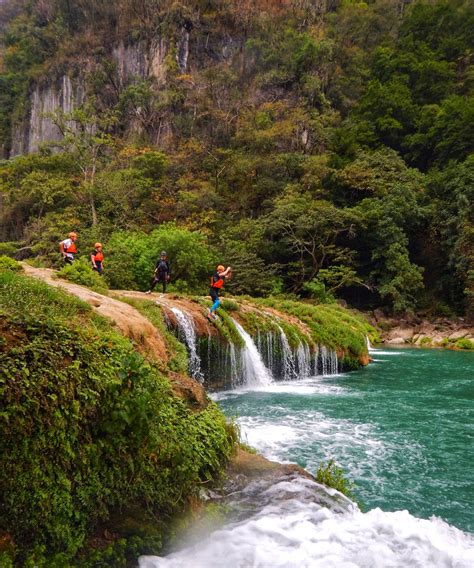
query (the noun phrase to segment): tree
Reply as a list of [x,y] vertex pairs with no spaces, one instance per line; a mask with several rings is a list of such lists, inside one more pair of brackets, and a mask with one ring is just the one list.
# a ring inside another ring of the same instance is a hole
[[96,175],[101,162],[105,158],[107,150],[113,145],[113,139],[110,132],[117,119],[115,112],[111,111],[100,112],[93,100],[89,100],[85,105],[69,113],[59,110],[50,117],[61,133],[63,139],[53,144],[75,156],[79,168],[82,174],[82,191],[90,206],[92,225],[97,225],[98,221],[96,203]]
[[278,240],[278,246],[284,248],[278,255],[288,266],[287,276],[292,280],[292,288],[296,293],[302,289],[304,282],[312,280],[318,273],[321,268],[326,267],[332,262],[344,259],[349,263],[353,260],[353,256],[348,249],[338,245],[338,239],[342,236],[351,237],[355,235],[354,215],[349,211],[337,208],[329,201],[313,199],[309,193],[300,190],[295,186],[289,186],[282,195],[275,199],[273,209],[266,218],[267,230],[270,237]]
[[433,211],[430,224],[430,241],[437,244],[429,263],[430,268],[436,276],[436,284],[443,297],[459,309],[466,312],[471,319],[474,317],[474,220],[472,204],[474,200],[474,156],[470,156],[465,162],[458,164],[451,164],[445,171],[432,173],[429,187],[429,192]]
[[389,148],[370,153],[360,153],[356,159],[334,175],[333,182],[336,182],[336,194],[339,200],[353,204],[353,213],[357,223],[359,256],[366,259],[360,266],[360,272],[367,275],[368,284],[377,289],[381,297],[397,312],[414,308],[423,289],[422,269],[410,260],[411,237],[422,229],[426,212],[422,207],[425,179],[417,170],[408,168],[401,158]]

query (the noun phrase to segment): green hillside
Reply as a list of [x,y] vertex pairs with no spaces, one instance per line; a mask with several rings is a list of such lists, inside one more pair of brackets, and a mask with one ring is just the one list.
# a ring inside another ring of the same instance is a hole
[[[157,253],[165,246],[174,265],[174,286],[181,291],[205,292],[208,275],[216,260],[234,267],[233,292],[253,295],[288,294],[328,302],[335,296],[364,309],[381,306],[395,312],[422,310],[440,315],[473,314],[473,231],[474,143],[473,54],[474,7],[469,0],[406,1],[398,0],[308,2],[304,1],[172,1],[27,0],[1,4],[0,143],[5,160],[0,163],[1,253],[38,257],[48,264],[58,262],[57,244],[71,229],[79,233],[79,251],[87,257],[95,240],[103,241],[111,286],[145,289]],[[48,144],[48,134],[62,131],[63,138]]]

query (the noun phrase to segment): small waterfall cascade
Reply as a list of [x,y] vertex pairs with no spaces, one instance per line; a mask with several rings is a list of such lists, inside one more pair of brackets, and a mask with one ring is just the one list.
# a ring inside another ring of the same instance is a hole
[[283,377],[285,381],[297,378],[298,376],[295,365],[295,358],[293,354],[292,350],[289,344],[288,339],[283,329],[278,325],[280,333],[281,347],[281,353],[283,361]]
[[201,371],[201,360],[197,352],[197,339],[195,330],[193,320],[188,314],[173,306],[170,310],[175,314],[178,326],[178,332],[188,349],[189,357],[189,372],[192,377],[200,381],[203,381],[203,375]]
[[234,387],[238,384],[239,380],[239,369],[240,367],[238,363],[238,359],[235,346],[233,343],[229,343],[228,348],[228,352],[227,356],[230,364],[230,373],[231,383]]
[[269,386],[273,381],[270,373],[266,367],[258,350],[256,345],[250,336],[237,321],[233,320],[235,326],[245,345],[241,352],[241,360],[242,384],[246,386]]
[[309,346],[306,342],[300,342],[296,351],[296,360],[297,374],[298,378],[304,379],[309,377],[312,373],[311,362],[311,354]]
[[320,348],[319,350],[319,345],[316,345],[315,350],[313,355],[313,359],[312,374],[314,375],[318,375],[318,368],[319,356]]
[[320,374],[324,376],[333,375],[337,374],[339,369],[337,354],[335,350],[327,348],[326,346],[320,346],[318,350],[317,354],[315,358],[315,374]]
[[366,336],[366,340],[367,348],[369,353],[375,351],[375,350],[372,346],[370,342],[370,340],[368,336]]
[[317,376],[328,376],[337,374],[340,369],[336,351],[323,345],[313,345],[300,334],[301,339],[294,346],[279,319],[271,315],[271,324],[262,329],[257,327],[253,338],[239,322],[233,319],[235,330],[240,335],[242,342],[232,342],[228,336],[224,337],[208,328],[206,336],[199,335],[191,313],[176,307],[169,307],[174,316],[173,321],[164,313],[165,321],[169,329],[173,329],[180,341],[187,347],[189,374],[213,390],[261,387],[268,386],[279,380],[286,381],[302,380]]

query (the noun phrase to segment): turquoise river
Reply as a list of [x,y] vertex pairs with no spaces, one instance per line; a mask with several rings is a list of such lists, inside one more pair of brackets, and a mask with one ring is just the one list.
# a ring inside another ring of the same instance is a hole
[[228,416],[236,416],[249,443],[269,458],[279,461],[296,462],[314,474],[319,463],[334,458],[355,484],[357,497],[368,510],[377,507],[387,511],[406,509],[415,516],[425,518],[435,515],[464,530],[474,531],[474,353],[420,349],[374,350],[372,364],[356,372],[283,385],[279,383],[263,392],[229,393],[219,402]]

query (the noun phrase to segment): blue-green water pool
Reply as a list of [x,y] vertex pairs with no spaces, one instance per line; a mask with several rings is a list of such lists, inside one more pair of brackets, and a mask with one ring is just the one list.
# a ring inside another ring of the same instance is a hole
[[356,485],[355,494],[368,510],[378,507],[385,511],[407,510],[417,517],[428,518],[434,515],[465,531],[474,531],[473,499],[474,495],[474,353],[416,349],[383,349],[372,352],[373,361],[368,367],[352,373],[330,377],[319,377],[288,383],[277,383],[258,391],[221,393],[216,397],[227,415],[236,417],[248,442],[271,459],[298,463],[314,474],[320,462],[334,458]]

